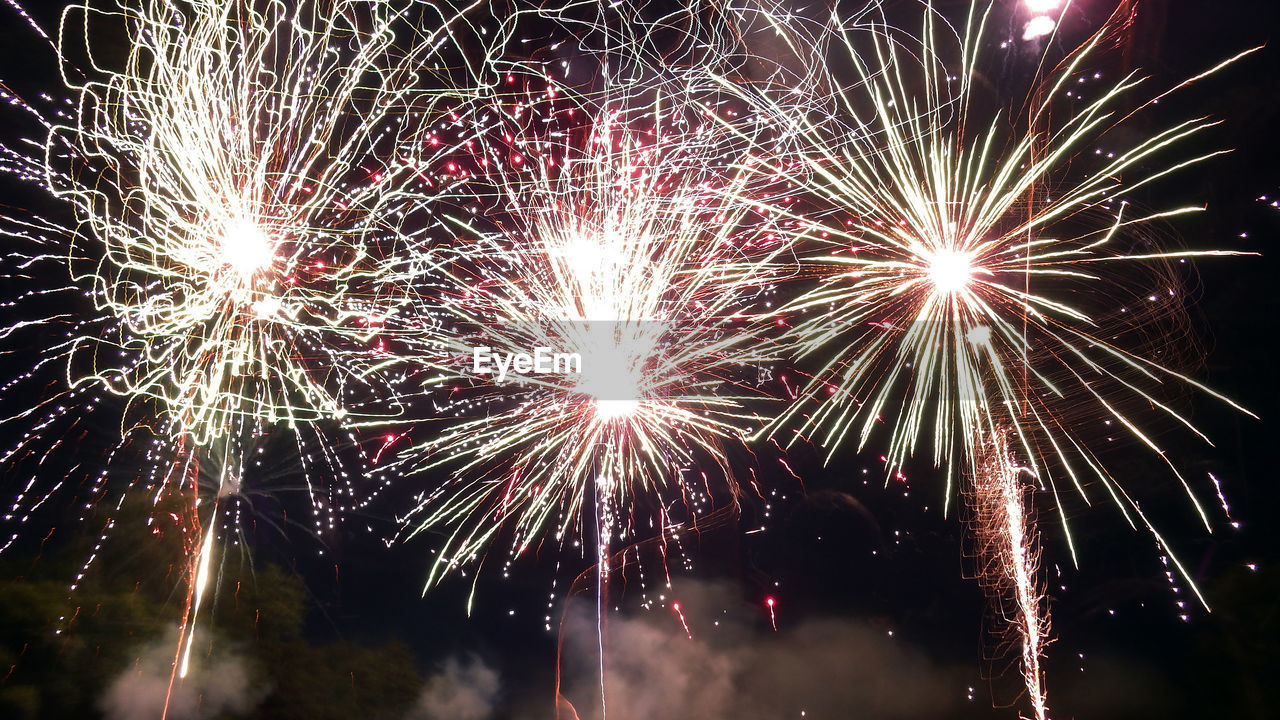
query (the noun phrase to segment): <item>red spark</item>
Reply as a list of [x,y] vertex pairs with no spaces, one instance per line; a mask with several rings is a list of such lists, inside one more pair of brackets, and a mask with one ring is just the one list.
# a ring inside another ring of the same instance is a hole
[[679,602],[672,602],[672,608],[679,618],[682,626],[684,629],[688,638],[692,640],[693,637],[682,612],[681,607]]

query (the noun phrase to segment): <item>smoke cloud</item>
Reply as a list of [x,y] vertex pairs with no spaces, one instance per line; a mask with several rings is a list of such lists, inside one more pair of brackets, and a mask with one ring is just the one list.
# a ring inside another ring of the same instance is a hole
[[175,679],[170,694],[170,679],[177,646],[176,635],[143,648],[134,664],[114,678],[98,703],[106,720],[152,720],[162,716],[168,698],[167,718],[171,720],[202,720],[226,714],[243,714],[254,708],[265,697],[266,689],[254,683],[252,674],[246,662],[234,655],[220,651],[209,657],[193,657],[186,679]]
[[[773,720],[780,717],[890,720],[896,718],[949,717],[965,702],[966,680],[972,676],[972,669],[940,666],[919,649],[867,621],[847,618],[819,618],[775,633],[759,626],[759,609],[746,608],[726,587],[688,581],[679,586],[681,606],[693,637],[688,636],[673,608],[655,605],[648,612],[607,618],[605,641],[607,715],[612,720],[694,717],[707,720]],[[565,692],[583,720],[599,719],[598,635],[593,607],[580,606],[571,612],[565,664],[572,675]]]
[[427,682],[413,710],[409,716],[409,720],[489,720],[493,715],[500,685],[498,672],[474,657],[464,662],[452,657]]

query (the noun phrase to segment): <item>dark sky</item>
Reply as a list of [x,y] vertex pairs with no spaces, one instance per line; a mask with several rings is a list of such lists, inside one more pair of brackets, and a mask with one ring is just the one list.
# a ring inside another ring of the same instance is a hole
[[[1197,143],[1236,150],[1157,187],[1174,204],[1205,204],[1208,212],[1176,220],[1173,230],[1188,247],[1256,250],[1261,256],[1197,261],[1192,319],[1209,354],[1197,377],[1261,415],[1257,422],[1197,397],[1186,400],[1195,420],[1208,429],[1217,447],[1204,449],[1172,434],[1173,453],[1196,484],[1218,476],[1241,530],[1231,531],[1218,513],[1212,537],[1195,522],[1177,488],[1152,488],[1152,506],[1166,518],[1169,536],[1216,607],[1208,614],[1172,590],[1150,536],[1130,530],[1107,505],[1072,518],[1083,567],[1074,570],[1052,517],[1043,527],[1056,641],[1049,647],[1048,689],[1055,718],[1272,718],[1277,712],[1280,532],[1271,517],[1280,508],[1277,355],[1280,212],[1259,197],[1280,198],[1280,48],[1269,48],[1162,104],[1161,119],[1210,115],[1224,121]],[[983,631],[984,604],[976,583],[966,579],[962,525],[941,513],[941,476],[926,466],[912,468],[910,486],[883,486],[874,452],[844,453],[828,466],[803,448],[791,459],[805,486],[776,469],[761,472],[780,492],[765,520],[759,500],[745,499],[740,517],[712,525],[668,560],[673,589],[662,588],[662,564],[645,548],[645,581],[632,573],[612,587],[616,611],[606,633],[625,718],[741,717],[834,718],[887,717],[1016,717],[1015,710],[990,706],[1015,700],[1017,680],[1005,661],[984,661],[995,649]],[[330,537],[251,532],[256,557],[297,570],[312,595],[306,633],[318,641],[404,639],[427,674],[451,661],[478,662],[496,674],[495,718],[550,718],[559,631],[563,629],[564,690],[586,717],[592,716],[595,629],[589,598],[565,604],[566,589],[588,565],[576,550],[547,547],[517,564],[508,579],[492,567],[481,573],[470,617],[465,610],[472,577],[455,577],[423,598],[431,538],[385,547],[393,509],[383,504]],[[1272,41],[1280,28],[1280,6],[1266,0],[1144,0],[1129,55],[1162,86],[1199,72],[1242,49]],[[4,22],[0,78],[24,93],[58,87],[39,44],[9,12]],[[1081,0],[1066,21],[1069,34],[1105,18],[1102,0]],[[264,514],[307,513],[297,493],[268,502]],[[689,640],[669,602],[679,600],[694,640]],[[776,597],[777,633],[771,626],[765,598]],[[56,16],[41,6],[37,16],[50,28]],[[952,16],[965,4],[946,1],[941,8]],[[1141,474],[1146,461],[1119,464]]]

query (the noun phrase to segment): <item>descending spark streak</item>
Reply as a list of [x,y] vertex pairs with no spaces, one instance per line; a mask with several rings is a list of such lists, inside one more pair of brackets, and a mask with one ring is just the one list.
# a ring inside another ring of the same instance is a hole
[[680,602],[672,602],[672,609],[676,614],[687,637],[692,640],[693,638],[692,634],[682,610]]
[[969,491],[977,559],[980,564],[978,578],[987,595],[998,609],[994,621],[1016,629],[1021,644],[1021,671],[1036,720],[1047,720],[1047,710],[1041,663],[1049,632],[1046,600],[1040,583],[1038,536],[1028,510],[1028,502],[1033,496],[1034,487],[1023,479],[1029,476],[1028,469],[1016,465],[1010,453],[1005,428],[998,428],[985,444],[979,457]]

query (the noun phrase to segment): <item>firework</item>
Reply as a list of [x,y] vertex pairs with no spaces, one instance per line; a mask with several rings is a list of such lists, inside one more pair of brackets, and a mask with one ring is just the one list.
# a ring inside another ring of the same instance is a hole
[[[68,399],[97,388],[125,399],[120,446],[144,429],[162,440],[147,456],[165,463],[138,482],[157,500],[169,491],[190,496],[187,593],[174,676],[185,675],[217,551],[216,540],[251,469],[245,450],[274,426],[330,422],[354,440],[353,429],[395,417],[401,410],[387,379],[378,376],[377,332],[405,296],[391,284],[395,247],[420,242],[404,224],[459,182],[436,163],[472,126],[464,108],[472,85],[457,85],[468,66],[441,62],[466,10],[366,0],[260,3],[146,1],[115,6],[71,5],[62,14],[56,45],[64,82],[75,98],[54,113],[41,159],[6,149],[7,170],[39,184],[73,211],[75,227],[37,217],[10,220],[28,240],[59,249],[31,255],[30,263],[60,259],[71,266],[72,285],[93,300],[93,318],[70,323],[73,330],[53,354],[67,365],[71,390],[48,402],[44,428],[69,410]],[[100,34],[127,33],[132,40],[126,58],[114,64],[100,56]],[[319,531],[342,499],[318,491],[307,473]],[[347,478],[327,446],[319,454],[326,475]],[[201,497],[196,478],[214,477],[211,496]],[[106,491],[104,470],[93,490],[97,498]],[[298,436],[304,467],[312,456]],[[29,433],[9,457],[33,441]]]
[[[419,173],[436,171],[421,155],[435,107],[448,93],[431,96],[421,75],[450,29],[448,22],[408,45],[395,42],[396,23],[403,13],[382,2],[269,3],[262,9],[243,3],[199,2],[180,7],[166,2],[149,2],[112,13],[76,5],[64,12],[61,55],[76,58],[74,23],[118,22],[136,38],[122,70],[84,83],[64,69],[69,89],[78,93],[72,124],[54,126],[46,151],[47,184],[75,207],[82,233],[72,256],[92,259],[75,267],[77,282],[90,288],[99,311],[121,321],[118,337],[83,337],[75,351],[91,370],[72,377],[72,383],[95,382],[135,403],[152,402],[169,435],[182,434],[203,445],[240,423],[295,423],[362,415],[343,396],[347,363],[331,359],[344,342],[362,347],[374,332],[371,323],[391,312],[377,243],[399,235],[398,223],[410,210],[406,186]],[[91,43],[86,50],[89,65],[100,68]]]
[[[1126,484],[1107,470],[1088,439],[1094,427],[1115,428],[1151,450],[1183,487],[1207,528],[1211,523],[1193,489],[1145,428],[1153,422],[1124,409],[1139,404],[1205,437],[1162,398],[1172,383],[1231,402],[1162,362],[1164,346],[1126,347],[1138,328],[1178,304],[1176,281],[1147,287],[1167,264],[1232,252],[1166,250],[1150,242],[1149,227],[1198,207],[1138,212],[1130,202],[1134,191],[1218,153],[1160,162],[1165,153],[1216,123],[1201,117],[1160,129],[1125,147],[1102,150],[1111,130],[1169,93],[1155,95],[1132,107],[1143,80],[1132,73],[1101,89],[1079,90],[1087,61],[1097,56],[1133,10],[1126,2],[1097,34],[1041,77],[1022,112],[981,113],[979,64],[988,10],[973,7],[962,30],[954,31],[929,6],[918,37],[894,28],[876,10],[847,23],[835,18],[814,37],[802,21],[770,18],[794,48],[815,47],[798,92],[723,83],[761,107],[794,142],[795,152],[765,160],[756,167],[769,182],[785,177],[805,204],[774,204],[796,242],[811,249],[802,256],[817,286],[780,309],[794,324],[787,336],[802,360],[817,365],[795,402],[765,432],[815,440],[831,452],[851,441],[862,449],[877,427],[888,427],[887,470],[895,473],[922,444],[930,447],[935,464],[946,469],[948,502],[958,473],[969,476],[984,533],[998,534],[1000,572],[1014,573],[1028,687],[1039,718],[1045,715],[1039,659],[1045,631],[1027,539],[1017,479],[1006,467],[1016,454],[1067,520],[1061,490],[1073,488],[1088,502],[1097,482],[1132,525],[1143,524],[1166,552],[1168,547]],[[1137,286],[1148,296],[1107,306]],[[827,62],[832,54],[849,58],[835,70]],[[1176,556],[1170,555],[1182,576],[1191,579]]]
[[[1051,493],[1066,527],[1062,489],[1107,497],[1166,546],[1130,489],[1106,469],[1088,437],[1099,420],[1155,452],[1180,482],[1208,527],[1208,514],[1131,405],[1142,405],[1205,437],[1162,398],[1168,385],[1188,385],[1230,403],[1176,370],[1162,355],[1132,347],[1133,328],[1180,302],[1174,280],[1110,308],[1139,271],[1157,279],[1167,264],[1228,252],[1172,252],[1150,243],[1145,228],[1193,208],[1135,212],[1133,192],[1214,154],[1160,163],[1166,152],[1214,124],[1201,118],[1169,127],[1116,151],[1099,149],[1111,130],[1164,96],[1131,107],[1143,81],[1134,75],[1082,95],[1075,82],[1131,6],[1045,76],[1020,112],[983,119],[975,101],[986,14],[975,9],[954,42],[930,7],[919,38],[890,27],[873,6],[853,20],[819,27],[781,12],[756,12],[733,28],[734,8],[693,8],[646,23],[620,9],[621,32],[593,2],[528,12],[574,31],[580,53],[602,31],[601,76],[568,82],[569,61],[498,62],[523,10],[469,51],[441,60],[467,12],[367,0],[255,3],[154,1],[103,10],[80,4],[65,11],[56,44],[74,101],[58,111],[39,160],[2,148],[0,167],[46,188],[73,210],[74,222],[2,218],[41,249],[21,262],[65,262],[95,308],[92,320],[44,319],[70,332],[51,355],[68,366],[70,391],[51,402],[36,435],[92,390],[124,398],[124,437],[144,428],[159,438],[148,493],[190,488],[188,591],[175,674],[184,674],[218,550],[217,537],[263,437],[275,425],[359,428],[396,422],[446,427],[402,451],[417,430],[388,434],[369,462],[401,475],[450,473],[423,491],[403,518],[408,534],[443,534],[427,588],[461,566],[481,563],[501,537],[516,557],[548,537],[561,543],[593,535],[599,608],[617,543],[647,535],[664,539],[715,501],[738,496],[730,455],[739,443],[792,430],[834,452],[887,426],[891,472],[927,444],[952,485],[964,479],[987,592],[1020,635],[1022,671],[1037,719],[1047,716],[1041,659],[1049,631],[1033,517],[1035,490]],[[765,421],[755,405],[778,348],[790,343],[811,376],[787,412]],[[773,296],[793,247],[806,247],[802,276],[819,285],[774,311]],[[95,32],[116,25],[135,38],[120,69],[96,56]],[[1061,3],[1029,2],[1025,41],[1053,36]],[[760,29],[778,31],[772,65],[732,45]],[[650,45],[671,32],[697,52]],[[341,473],[331,452],[322,453],[325,476]],[[843,50],[849,65],[833,70],[828,57]],[[416,412],[429,397],[443,418]]]
[[[430,299],[454,316],[456,337],[421,351],[414,362],[452,368],[463,388],[453,405],[460,420],[424,442],[407,459],[419,470],[448,465],[455,478],[423,496],[412,532],[443,531],[447,536],[427,583],[433,586],[450,569],[477,560],[500,531],[510,532],[515,556],[548,534],[561,541],[582,535],[585,514],[598,532],[602,564],[612,542],[674,523],[667,510],[676,501],[692,507],[710,500],[713,490],[688,477],[696,464],[717,468],[732,496],[736,491],[724,448],[758,422],[746,403],[764,355],[745,328],[745,313],[768,292],[769,261],[784,245],[741,228],[755,225],[756,208],[722,202],[740,176],[722,175],[727,151],[703,107],[658,96],[612,107],[585,108],[559,88],[538,87],[540,102],[515,103],[507,125],[534,123],[536,141],[512,128],[475,160],[507,214],[490,229],[483,227],[484,212],[467,221],[452,278]],[[518,377],[504,377],[499,362],[540,348],[575,361],[561,373],[548,366]],[[644,498],[659,507],[645,530]]]
[[[962,40],[961,72],[947,74],[931,12],[922,36],[923,90],[909,95],[908,81],[888,69],[907,62],[888,27],[865,33],[873,51],[856,51],[849,31],[841,36],[859,80],[844,106],[869,109],[868,120],[837,132],[835,115],[810,123],[812,113],[788,112],[780,103],[770,107],[808,152],[797,165],[764,162],[760,167],[783,176],[834,209],[824,219],[792,214],[790,226],[798,241],[819,248],[805,257],[820,285],[779,310],[798,318],[788,336],[798,343],[800,356],[825,359],[796,403],[771,426],[771,433],[794,424],[832,451],[853,436],[860,447],[882,422],[890,427],[888,465],[895,470],[927,438],[936,464],[951,470],[974,470],[981,437],[1009,421],[1015,445],[1054,494],[1063,480],[1084,494],[1086,480],[1097,480],[1127,513],[1142,514],[1139,507],[1084,443],[1079,430],[1058,418],[1085,403],[1163,458],[1154,440],[1121,408],[1129,394],[1204,438],[1191,423],[1159,399],[1160,388],[1172,382],[1189,385],[1225,402],[1231,402],[1184,375],[1116,344],[1106,325],[1135,316],[1140,322],[1160,313],[1141,307],[1090,311],[1058,297],[1109,298],[1125,282],[1110,269],[1120,267],[1143,276],[1164,261],[1236,254],[1229,251],[1164,251],[1146,244],[1140,228],[1198,207],[1138,213],[1125,200],[1136,188],[1219,153],[1148,167],[1160,151],[1215,124],[1202,118],[1168,127],[1125,150],[1106,153],[1082,178],[1067,170],[1068,161],[1093,152],[1093,142],[1120,119],[1117,107],[1141,81],[1130,77],[1075,105],[1067,120],[1050,118],[1050,104],[1106,35],[1102,31],[1064,61],[1028,113],[1029,130],[1010,135],[1002,118],[976,130],[970,106],[985,15],[971,15]],[[1176,303],[1177,288],[1166,285],[1148,303]],[[1202,506],[1175,467],[1166,461],[1207,523]],[[905,403],[896,418],[884,418],[896,397]]]

